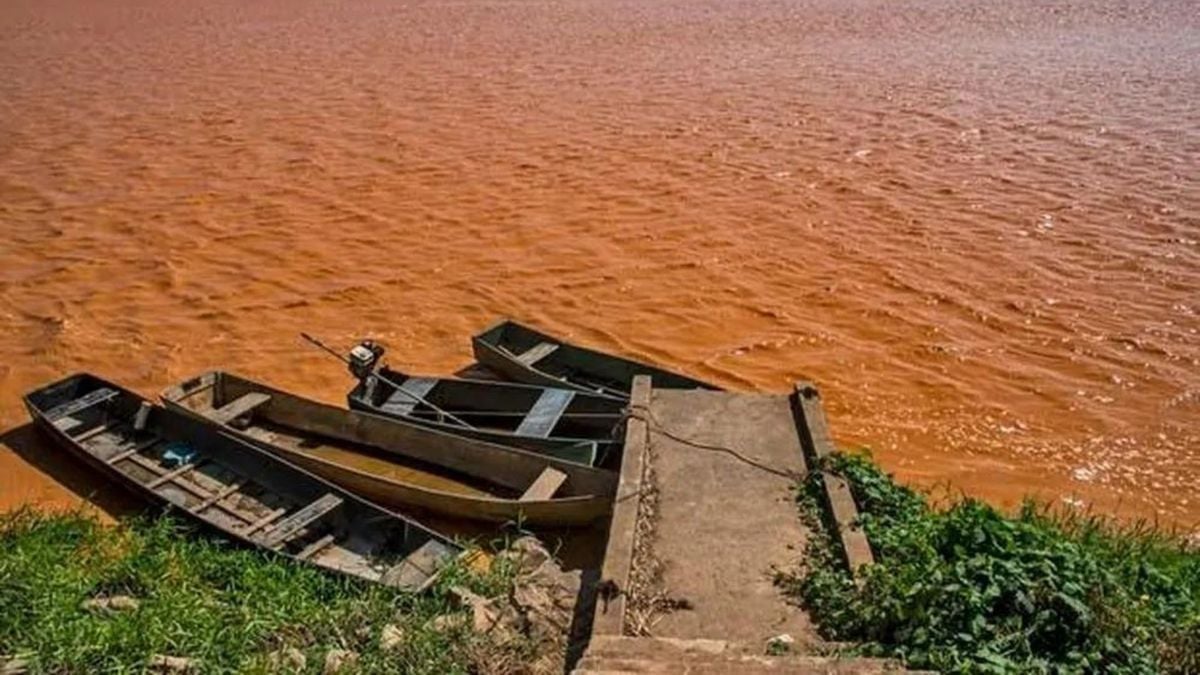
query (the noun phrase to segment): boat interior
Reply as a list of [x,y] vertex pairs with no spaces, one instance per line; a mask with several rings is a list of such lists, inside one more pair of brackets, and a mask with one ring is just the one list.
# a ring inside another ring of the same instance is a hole
[[256,389],[249,381],[223,374],[209,373],[179,385],[180,393],[172,397],[173,402],[219,424],[227,423],[255,439],[307,457],[343,465],[388,479],[444,492],[483,497],[516,498],[521,494],[517,487],[483,477],[455,471],[445,466],[421,461],[413,457],[387,452],[366,444],[315,432],[310,422],[315,421],[311,415],[305,421],[298,410],[288,410],[287,403],[267,405],[274,398],[283,398]]
[[477,381],[411,376],[389,369],[382,369],[377,376],[361,383],[352,394],[389,414],[454,424],[458,419],[474,427],[534,437],[591,439],[605,442],[614,438],[623,419],[623,401],[595,396],[572,390]]
[[67,443],[82,452],[88,460],[105,467],[145,491],[216,528],[264,548],[343,573],[400,587],[420,588],[431,580],[440,564],[460,551],[420,526],[361,502],[294,468],[182,414],[167,411],[99,379],[84,375],[71,378],[31,394],[27,401],[37,416]]
[[513,322],[503,322],[479,334],[476,339],[526,367],[556,378],[565,379],[575,384],[608,396],[628,398],[633,377],[639,374],[651,374],[656,382],[667,387],[692,388],[713,388],[713,386],[689,377],[613,355],[598,353],[592,350],[562,342],[553,337]]

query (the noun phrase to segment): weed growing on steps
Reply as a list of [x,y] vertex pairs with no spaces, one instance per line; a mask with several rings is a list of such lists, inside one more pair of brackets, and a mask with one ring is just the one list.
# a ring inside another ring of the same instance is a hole
[[[0,662],[7,655],[23,655],[34,672],[141,672],[152,655],[162,654],[197,659],[203,672],[263,672],[269,669],[269,653],[293,647],[306,655],[307,672],[320,672],[329,649],[346,649],[359,653],[358,672],[448,673],[478,671],[481,658],[494,664],[519,660],[522,654],[497,653],[469,630],[470,620],[433,622],[439,616],[461,614],[447,589],[458,584],[488,597],[506,592],[512,574],[501,568],[483,576],[459,566],[446,569],[432,592],[414,595],[347,578],[191,533],[180,537],[181,525],[169,518],[136,521],[109,528],[79,514],[50,515],[24,510],[0,516]],[[133,611],[91,612],[80,608],[90,598],[128,595],[139,602]],[[404,635],[399,647],[386,649],[379,638],[389,623]]]
[[834,454],[823,468],[844,476],[850,484],[876,558],[859,590],[844,569],[821,522],[820,479],[816,472],[797,491],[802,513],[820,534],[812,541],[803,573],[780,579],[800,598],[829,639],[861,643],[863,653],[903,658],[910,667],[953,672],[1011,672],[1200,673],[1200,553],[1171,535],[1144,524],[1125,527],[1098,516],[1054,512],[1029,502],[1012,518],[979,501],[965,499],[943,509],[932,508],[923,496],[894,482],[865,456]]

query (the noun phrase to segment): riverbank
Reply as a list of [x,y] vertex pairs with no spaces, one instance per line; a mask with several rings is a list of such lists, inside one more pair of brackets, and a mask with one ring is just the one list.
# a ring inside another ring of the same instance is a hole
[[[170,519],[125,518],[106,524],[78,512],[47,513],[23,509],[0,516],[0,661],[20,661],[33,672],[144,668],[198,672],[324,672],[330,662],[347,672],[472,673],[560,672],[566,655],[569,606],[559,621],[525,634],[505,627],[494,600],[511,596],[518,578],[541,565],[545,555],[521,543],[486,566],[454,565],[427,594],[413,595],[365,584],[211,539]],[[775,582],[811,616],[814,628],[843,658],[886,657],[911,667],[950,672],[1016,672],[1052,670],[1141,673],[1189,673],[1200,669],[1200,553],[1182,539],[1148,526],[1122,526],[1104,518],[1030,506],[1010,516],[972,499],[936,509],[919,493],[897,483],[863,455],[834,454],[821,468],[847,478],[876,559],[855,584],[824,521],[821,471],[795,485],[800,518],[809,532],[802,566],[780,570]],[[788,643],[762,645],[787,665]]]
[[864,569],[857,583],[840,564],[840,553],[826,530],[821,528],[823,489],[819,471],[797,487],[802,517],[824,535],[810,539],[804,571],[782,574],[778,580],[804,604],[827,639],[857,643],[856,652],[903,659],[909,666],[948,672],[1032,672],[1193,673],[1200,670],[1200,550],[1177,535],[1143,523],[1119,524],[1102,516],[1028,502],[1016,514],[1006,515],[983,502],[967,499],[935,509],[922,494],[897,483],[865,455],[833,454],[820,469],[846,478],[874,553],[874,564]]
[[[46,513],[25,509],[0,515],[0,672],[239,672],[490,673],[561,673],[567,635],[546,634],[546,626],[570,621],[570,610],[547,604],[565,578],[546,561],[548,554],[527,540],[518,540],[483,565],[461,562],[444,569],[435,585],[425,593],[415,595],[333,574],[253,550],[240,549],[186,527],[169,517],[128,519],[105,525],[85,513]],[[507,600],[513,596],[524,601],[518,612]]]

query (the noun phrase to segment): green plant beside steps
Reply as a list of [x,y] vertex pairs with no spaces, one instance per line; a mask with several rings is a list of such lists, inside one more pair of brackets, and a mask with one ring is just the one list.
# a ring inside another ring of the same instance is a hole
[[[779,579],[800,598],[828,639],[862,643],[861,652],[902,658],[910,667],[952,672],[1137,673],[1200,673],[1200,554],[1181,539],[1144,523],[1122,526],[1098,516],[1051,510],[1028,502],[1015,516],[1007,516],[981,502],[965,498],[945,508],[932,508],[922,495],[895,482],[864,455],[834,454],[820,470],[836,472],[849,481],[877,562],[866,569],[861,589],[854,584],[836,556],[827,533],[816,536],[809,546],[805,571]],[[822,534],[818,472],[797,489],[803,516]]]

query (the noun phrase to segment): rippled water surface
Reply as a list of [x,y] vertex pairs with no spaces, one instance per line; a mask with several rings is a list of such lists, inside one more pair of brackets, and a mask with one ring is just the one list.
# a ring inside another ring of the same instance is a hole
[[[296,334],[305,329],[343,346],[368,333],[389,343],[394,365],[444,373],[469,361],[468,337],[500,314],[513,315],[585,343],[663,363],[737,389],[782,391],[801,376],[821,385],[839,441],[871,445],[889,468],[924,484],[945,483],[1009,504],[1027,493],[1193,525],[1200,506],[1200,15],[1193,0],[1089,0],[499,1],[319,1],[8,0],[0,15],[0,429],[23,424],[20,393],[67,370],[94,369],[148,394],[206,367],[231,369],[329,401],[340,401],[349,383],[336,362],[302,345]],[[47,451],[32,434],[15,430],[0,457],[0,504],[65,498],[36,461]]]

